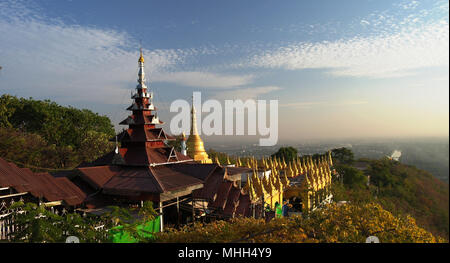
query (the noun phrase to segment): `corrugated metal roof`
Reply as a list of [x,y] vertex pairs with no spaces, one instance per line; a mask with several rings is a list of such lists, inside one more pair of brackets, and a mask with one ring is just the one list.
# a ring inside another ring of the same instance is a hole
[[248,194],[242,194],[242,192],[239,198],[239,203],[235,211],[235,215],[246,216],[250,216],[250,204],[251,206],[250,198]]
[[102,186],[103,192],[107,194],[126,195],[134,196],[139,195],[142,193],[159,193],[163,192],[162,188],[158,182],[155,178],[151,173],[148,167],[117,167],[118,171],[114,172],[111,176],[109,180]]
[[233,215],[238,204],[238,202],[241,192],[239,188],[233,185],[233,187],[231,188],[227,197],[227,201],[223,212],[225,215],[231,216]]
[[217,195],[213,203],[210,204],[211,207],[217,208],[224,209],[226,202],[228,198],[229,191],[231,190],[233,183],[228,181],[225,181],[221,183],[217,192]]
[[204,199],[210,201],[214,201],[221,183],[225,180],[225,171],[222,167],[218,166],[217,167],[206,179],[204,183],[204,187],[193,192],[193,196],[196,198]]
[[187,172],[188,169],[180,169],[180,166],[177,164],[173,164],[171,165],[165,165],[153,167],[150,167],[152,174],[157,180],[164,191],[171,191],[179,189],[184,187],[201,184],[203,183],[203,181],[191,175],[196,172],[194,171]]
[[116,166],[104,165],[106,166],[102,166],[88,167],[78,168],[78,170],[82,173],[81,177],[93,187],[96,189],[99,189],[103,187],[105,183],[109,181],[120,169]]
[[217,169],[223,170],[219,165],[215,164],[203,164],[196,162],[188,162],[186,163],[180,163],[172,165],[171,164],[171,168],[181,173],[183,173],[201,180],[204,181]]
[[78,168],[83,175],[81,177],[98,189],[102,188],[104,193],[122,195],[138,195],[144,193],[162,193],[168,191],[172,191],[195,185],[203,184],[203,180],[199,179],[192,175],[199,171],[207,173],[211,171],[211,167],[203,169],[198,168],[189,170],[189,166],[179,166],[182,164],[170,164],[151,167],[125,166],[110,166],[90,167]]
[[0,157],[0,186],[5,187],[10,187],[14,189],[18,192],[28,192],[32,195],[38,198],[44,198],[48,201],[59,201],[61,200],[65,202],[69,205],[77,205],[82,203],[87,196],[74,184],[66,178],[55,178],[48,173],[34,173],[30,170],[26,168],[18,168],[15,164],[7,162]]
[[227,167],[227,173],[230,175],[240,174],[247,173],[252,173],[252,169],[251,168],[243,167]]
[[42,183],[42,190],[43,196],[46,200],[50,201],[56,201],[63,200],[69,205],[77,205],[82,203],[86,197],[86,194],[79,189],[76,185],[72,183],[69,179],[61,177],[62,178],[55,178],[48,173],[36,173],[35,176],[39,177],[39,179]]

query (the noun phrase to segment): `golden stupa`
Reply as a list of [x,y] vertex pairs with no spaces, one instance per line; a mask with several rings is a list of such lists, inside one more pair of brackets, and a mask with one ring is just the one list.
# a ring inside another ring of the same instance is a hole
[[192,106],[191,115],[191,130],[190,135],[186,143],[187,145],[187,154],[196,161],[203,163],[212,163],[212,161],[208,156],[204,148],[204,144],[201,138],[198,134],[196,116],[196,111],[194,106]]

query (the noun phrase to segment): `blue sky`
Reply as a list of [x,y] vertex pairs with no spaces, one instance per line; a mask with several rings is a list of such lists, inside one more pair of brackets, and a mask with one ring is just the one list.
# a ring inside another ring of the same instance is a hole
[[171,101],[182,98],[189,99],[193,91],[201,91],[204,98],[236,99],[241,98],[278,99],[280,104],[279,117],[280,140],[358,137],[448,136],[448,91],[449,9],[448,1],[361,1],[117,1],[15,1],[5,0],[0,2],[0,64],[3,68],[0,74],[0,92],[19,96],[53,100],[61,104],[87,108],[109,116],[116,123],[128,115],[124,109],[130,102],[129,95],[136,83],[138,47],[141,42],[146,58],[146,70],[151,89],[155,91],[155,102],[160,109],[160,117],[170,121],[168,110]]

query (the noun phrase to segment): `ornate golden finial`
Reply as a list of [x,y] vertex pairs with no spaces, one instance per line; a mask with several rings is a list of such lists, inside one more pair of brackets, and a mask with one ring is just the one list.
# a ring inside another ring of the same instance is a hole
[[142,48],[140,48],[140,56],[138,62],[140,63],[144,63],[144,59],[143,55]]

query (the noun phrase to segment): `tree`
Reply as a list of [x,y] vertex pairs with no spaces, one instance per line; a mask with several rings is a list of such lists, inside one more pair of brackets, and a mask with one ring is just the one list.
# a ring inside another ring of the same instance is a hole
[[57,146],[70,146],[77,150],[80,146],[82,141],[87,135],[87,131],[94,131],[105,134],[110,137],[113,137],[115,132],[112,124],[108,117],[99,115],[87,109],[77,109],[70,106],[66,107],[57,104],[48,100],[41,101],[39,100],[19,98],[5,94],[0,97],[0,127],[13,127],[22,131],[41,135],[50,144],[54,144]]
[[379,160],[375,160],[370,164],[369,171],[371,175],[371,182],[375,185],[382,187],[393,186],[397,184],[401,184],[402,179],[403,175],[398,177],[392,174],[395,163],[387,158],[384,158]]
[[107,134],[91,130],[88,130],[86,136],[81,142],[80,149],[80,162],[90,162],[113,150],[114,146],[114,143],[109,141],[109,137]]
[[361,187],[366,185],[367,183],[367,178],[362,171],[358,170],[358,169],[348,165],[339,165],[335,167],[338,172],[343,178],[343,183],[348,186],[351,187]]
[[344,147],[340,148],[333,149],[332,152],[331,150],[333,160],[336,160],[338,163],[343,164],[352,164],[354,161],[354,156],[353,152],[349,149]]
[[289,160],[289,162],[297,158],[298,154],[298,150],[292,147],[281,147],[277,152],[271,155],[271,157],[284,158],[284,159],[287,163]]
[[72,107],[64,107],[48,100],[43,101],[19,98],[5,94],[0,97],[0,157],[17,162],[24,166],[30,166],[48,168],[64,168],[73,167],[83,161],[92,161],[111,150],[114,145],[107,140],[116,134],[108,117],[102,116],[85,109],[80,110]]

